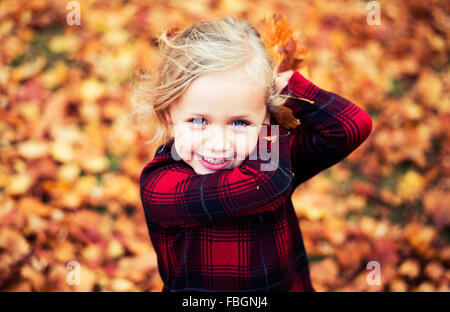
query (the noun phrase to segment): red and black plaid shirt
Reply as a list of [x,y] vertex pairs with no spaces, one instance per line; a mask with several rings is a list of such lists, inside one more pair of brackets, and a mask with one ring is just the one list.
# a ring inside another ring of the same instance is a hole
[[[296,71],[281,92],[310,100],[290,99],[285,104],[302,123],[291,132],[279,127],[278,140],[278,166],[272,171],[261,170],[261,165],[271,161],[247,157],[239,167],[221,170],[205,175],[199,175],[186,163],[178,158],[172,141],[159,147],[153,160],[144,167],[140,177],[141,198],[152,243],[157,255],[159,272],[164,283],[163,291],[315,291],[310,280],[309,266],[300,228],[290,197],[298,185],[345,158],[367,138],[372,128],[372,120],[368,113],[339,95],[320,89]],[[277,152],[269,142],[266,147],[273,153]],[[262,127],[261,132],[272,127]]]

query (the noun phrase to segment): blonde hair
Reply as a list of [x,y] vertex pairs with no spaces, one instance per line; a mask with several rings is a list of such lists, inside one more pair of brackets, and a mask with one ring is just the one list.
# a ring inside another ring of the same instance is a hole
[[231,71],[240,68],[244,69],[250,79],[265,91],[267,109],[279,124],[286,129],[292,129],[298,125],[298,121],[287,107],[283,106],[288,96],[280,94],[275,91],[275,82],[280,62],[272,59],[258,31],[248,21],[240,20],[227,16],[217,20],[204,20],[196,23],[182,31],[172,30],[167,30],[158,38],[157,43],[161,53],[161,59],[154,74],[141,73],[135,86],[131,97],[132,111],[129,117],[137,116],[142,120],[146,121],[151,120],[153,124],[154,134],[152,139],[146,142],[156,144],[156,146],[169,142],[172,138],[172,130],[167,118],[170,105],[180,97],[194,79],[206,74]]

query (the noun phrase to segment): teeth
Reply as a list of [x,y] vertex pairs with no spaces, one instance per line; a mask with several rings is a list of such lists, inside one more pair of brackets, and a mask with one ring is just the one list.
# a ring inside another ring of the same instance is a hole
[[204,159],[205,160],[211,163],[216,164],[224,163],[227,160],[216,160],[211,158],[203,157]]

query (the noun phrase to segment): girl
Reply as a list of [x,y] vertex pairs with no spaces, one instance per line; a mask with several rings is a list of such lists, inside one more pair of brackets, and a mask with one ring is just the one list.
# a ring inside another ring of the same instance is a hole
[[153,119],[158,125],[153,141],[160,141],[154,159],[143,168],[140,177],[141,198],[151,240],[157,255],[159,272],[164,283],[163,291],[315,291],[311,283],[308,261],[299,224],[290,197],[297,186],[346,157],[368,137],[372,127],[372,120],[364,110],[338,95],[321,89],[297,72],[289,71],[277,76],[278,64],[274,64],[256,29],[246,22],[229,17],[217,20],[201,21],[184,30],[168,36],[167,31],[162,34],[158,42],[163,56],[155,79],[138,89],[134,101],[136,113],[150,112]]

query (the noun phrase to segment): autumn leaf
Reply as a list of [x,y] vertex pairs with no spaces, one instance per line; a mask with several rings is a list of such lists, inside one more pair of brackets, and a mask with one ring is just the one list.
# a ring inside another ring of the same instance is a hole
[[[383,3],[382,23],[373,27],[362,21],[360,3],[345,1],[303,1],[293,4],[283,1],[237,1],[181,2],[176,6],[149,1],[131,1],[112,5],[104,0],[82,5],[82,25],[67,25],[65,2],[17,0],[14,6],[0,3],[0,266],[0,291],[160,291],[163,287],[155,251],[149,239],[146,221],[139,194],[139,173],[153,157],[156,147],[144,143],[153,136],[151,120],[137,130],[124,121],[129,109],[131,73],[155,66],[161,57],[155,40],[167,28],[169,38],[196,21],[216,18],[223,12],[230,12],[257,27],[262,40],[279,71],[296,70],[326,91],[341,95],[367,112],[373,120],[373,130],[367,140],[347,157],[299,186],[291,197],[310,262],[312,283],[318,291],[449,291],[450,248],[448,243],[449,209],[450,102],[449,35],[447,2],[439,0],[433,2],[392,0]],[[368,285],[366,266],[370,260],[381,262],[382,285]],[[79,285],[69,285],[66,280],[69,261],[78,261],[82,267]],[[280,117],[279,124],[295,128],[298,124],[289,119]],[[313,139],[320,140],[335,133],[322,130]],[[304,122],[302,139],[308,138],[310,131]],[[353,140],[359,133],[347,133]],[[309,106],[316,102],[304,99]]]
[[296,69],[301,67],[300,64],[304,59],[307,52],[306,48],[299,46],[294,38],[287,19],[286,16],[274,15],[272,20],[264,19],[264,31],[262,35],[262,38],[272,58],[276,64],[280,64],[279,71],[280,72],[286,71],[290,69]]

